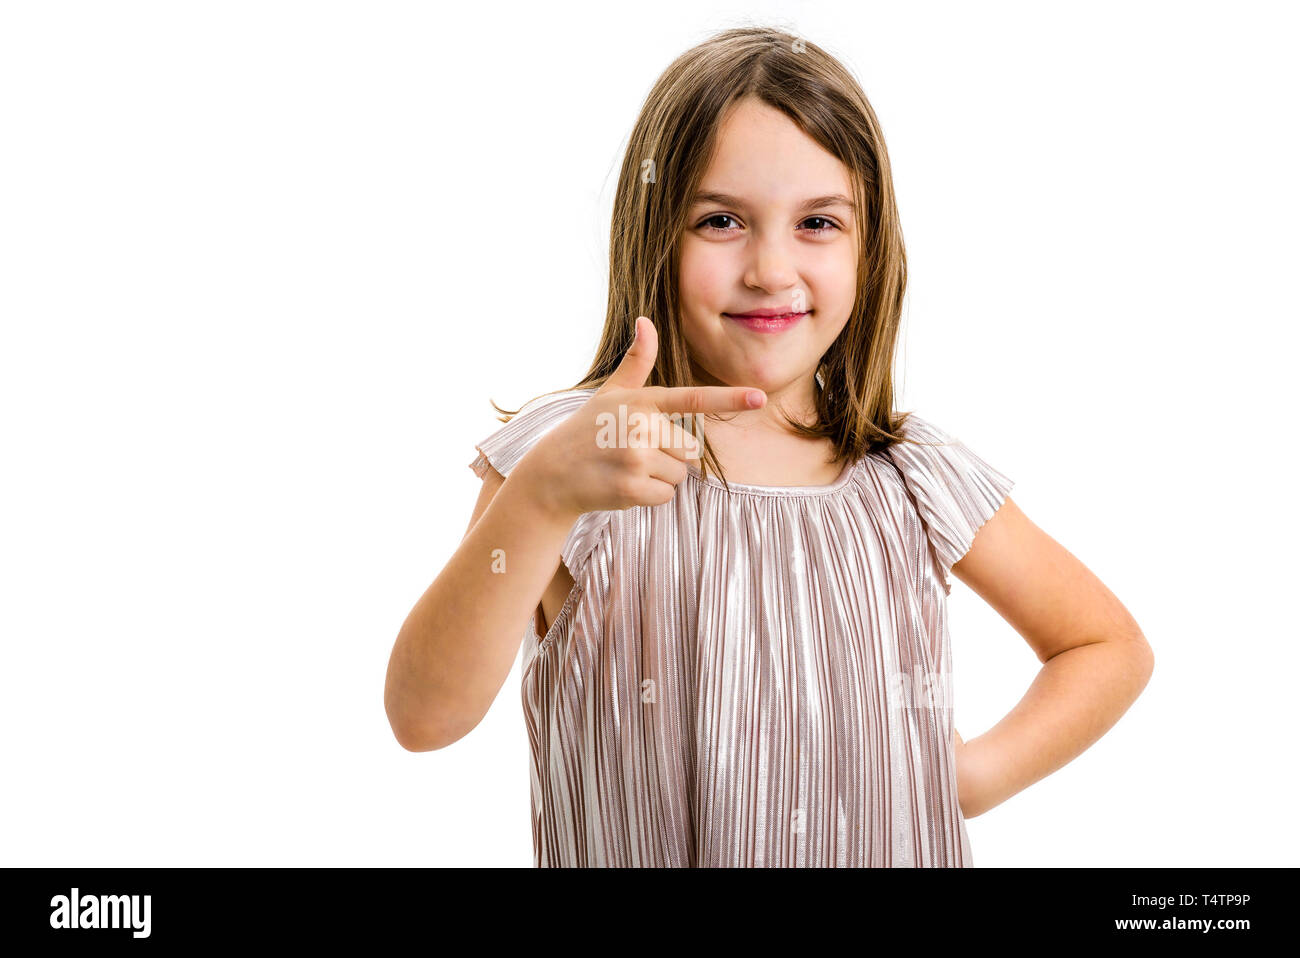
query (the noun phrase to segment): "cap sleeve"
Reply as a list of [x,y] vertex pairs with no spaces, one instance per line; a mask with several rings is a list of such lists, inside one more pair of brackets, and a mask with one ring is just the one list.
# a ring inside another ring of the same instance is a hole
[[482,479],[489,464],[505,477],[538,440],[583,405],[592,395],[593,390],[569,390],[538,397],[526,404],[517,414],[491,434],[474,445],[478,454],[468,465]]
[[969,550],[978,531],[1000,508],[1014,485],[1014,481],[978,456],[959,440],[914,413],[908,417],[901,435],[918,442],[938,445],[916,445],[912,443],[895,443],[885,450],[899,470],[915,503],[939,567],[945,594],[951,594],[950,570]]
[[[478,455],[468,464],[478,477],[483,478],[489,465],[504,477],[509,475],[515,466],[540,438],[575,412],[590,399],[595,390],[589,388],[559,392],[538,397],[527,404],[507,422],[474,445]],[[563,546],[561,557],[575,580],[589,555],[597,544],[610,512],[587,512],[579,517]]]

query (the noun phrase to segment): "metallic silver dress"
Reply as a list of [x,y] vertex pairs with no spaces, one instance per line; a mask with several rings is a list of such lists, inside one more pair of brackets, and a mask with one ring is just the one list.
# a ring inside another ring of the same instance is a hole
[[[534,859],[537,866],[971,866],[972,854],[956,791],[947,610],[951,570],[1014,484],[955,439],[913,414],[903,434],[938,446],[899,444],[851,463],[830,486],[772,487],[732,483],[729,493],[716,476],[703,477],[694,464],[670,503],[581,515],[560,555],[576,584],[544,637],[531,622],[523,644],[522,697],[530,743]],[[504,477],[539,437],[587,401],[595,390],[582,388],[538,398],[479,444],[471,468],[482,477],[489,463]]]

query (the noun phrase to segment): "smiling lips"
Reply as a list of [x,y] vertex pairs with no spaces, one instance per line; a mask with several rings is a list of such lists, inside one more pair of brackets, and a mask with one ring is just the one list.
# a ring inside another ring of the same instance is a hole
[[769,333],[783,331],[792,327],[812,311],[793,312],[783,309],[760,309],[741,313],[723,313],[727,318],[752,331]]

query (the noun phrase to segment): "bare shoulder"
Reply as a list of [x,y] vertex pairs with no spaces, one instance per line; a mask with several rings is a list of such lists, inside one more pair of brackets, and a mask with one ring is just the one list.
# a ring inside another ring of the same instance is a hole
[[1142,631],[1126,607],[1086,565],[1037,525],[1008,497],[998,511],[980,528],[967,554],[953,566],[952,573],[977,593],[1026,639],[1041,662],[1067,649],[1092,642],[1112,640],[1130,641],[1151,654]]

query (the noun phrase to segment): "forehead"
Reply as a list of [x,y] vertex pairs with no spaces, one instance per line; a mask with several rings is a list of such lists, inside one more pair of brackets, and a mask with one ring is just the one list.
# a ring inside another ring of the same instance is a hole
[[810,198],[836,194],[849,198],[853,196],[851,173],[846,166],[805,133],[785,114],[762,102],[749,99],[734,106],[720,126],[716,143],[698,192],[708,200],[708,194],[722,195],[758,206],[788,207],[801,205]]

